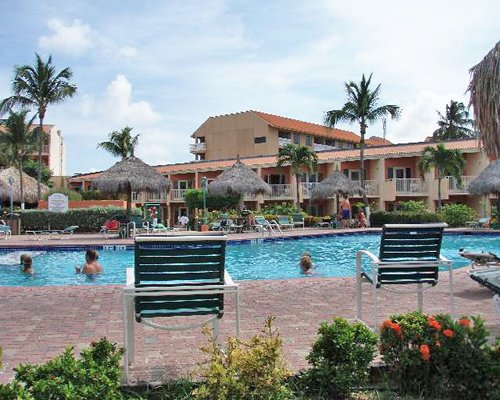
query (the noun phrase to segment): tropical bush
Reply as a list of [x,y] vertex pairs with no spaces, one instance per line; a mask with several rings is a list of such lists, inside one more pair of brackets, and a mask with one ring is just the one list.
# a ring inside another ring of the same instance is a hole
[[444,222],[446,222],[450,227],[465,226],[466,221],[476,220],[477,216],[476,212],[474,209],[463,204],[447,204],[442,207],[440,211],[441,216]]
[[333,323],[322,322],[318,331],[318,337],[312,347],[310,354],[306,357],[311,367],[302,374],[301,380],[304,391],[322,398],[341,398],[348,395],[353,387],[359,387],[362,383],[366,382],[369,375],[369,365],[373,358],[376,347],[377,337],[371,330],[361,323],[351,324],[343,318],[334,318]]
[[[98,232],[103,223],[108,219],[121,218],[125,218],[126,214],[126,209],[115,207],[91,207],[93,208],[71,209],[64,213],[58,213],[45,210],[22,210],[19,212],[23,230],[41,230],[46,229],[50,226],[51,229],[63,229],[72,225],[79,225],[78,232]],[[132,215],[140,215],[140,209],[132,209]]]
[[405,211],[395,212],[377,211],[370,214],[371,227],[380,227],[386,224],[400,224],[405,223],[412,224],[423,223],[442,222],[442,218],[440,214],[433,213],[429,212],[409,212]]
[[79,193],[73,190],[65,188],[51,188],[47,193],[42,196],[43,200],[48,200],[49,196],[55,193],[60,193],[65,195],[68,196],[68,200],[75,201],[82,200],[82,195]]
[[430,211],[424,202],[425,201],[420,201],[410,200],[408,201],[403,201],[399,202],[399,205],[402,211],[409,212],[429,213]]
[[291,397],[292,393],[285,383],[290,374],[284,362],[282,348],[282,338],[272,325],[274,318],[269,317],[265,322],[260,334],[255,335],[247,341],[232,337],[228,339],[225,351],[223,351],[211,332],[205,325],[204,332],[209,338],[208,345],[201,349],[209,358],[208,362],[199,366],[199,373],[203,381],[193,392],[194,398],[212,400],[239,399],[286,399]]
[[282,203],[270,204],[263,207],[261,211],[263,214],[278,215],[287,215],[291,216],[292,214],[296,212],[296,209],[291,202],[283,202]]
[[483,321],[478,317],[462,317],[455,323],[449,315],[428,316],[419,312],[395,315],[382,323],[380,337],[380,351],[388,368],[389,377],[397,386],[401,393],[422,396],[426,398],[477,399],[500,399],[500,350],[499,343],[495,346],[488,346],[487,341],[488,333],[484,327]]
[[16,373],[13,382],[6,385],[0,385],[0,399],[26,399],[43,400],[47,399],[102,400],[122,399],[120,361],[124,350],[104,338],[97,342],[93,342],[90,347],[81,351],[79,359],[75,358],[72,347],[68,347],[63,354],[52,359],[45,364],[39,365],[24,364],[14,369]]
[[[227,210],[233,208],[237,208],[239,200],[239,195],[232,195],[218,196],[207,193],[206,196],[206,203],[207,209],[214,210]],[[200,189],[187,189],[184,195],[184,199],[186,206],[190,209],[198,208],[202,210],[204,205],[203,200],[203,191]]]

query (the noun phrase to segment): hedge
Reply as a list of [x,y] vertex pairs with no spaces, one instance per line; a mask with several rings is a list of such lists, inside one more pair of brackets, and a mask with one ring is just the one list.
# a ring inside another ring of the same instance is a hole
[[399,212],[393,212],[377,211],[370,214],[370,222],[372,227],[380,227],[386,224],[401,224],[405,223],[412,224],[423,223],[442,222],[442,217],[436,213],[428,212],[407,212],[403,211]]
[[[21,226],[24,231],[29,230],[34,230],[55,229],[63,229],[72,225],[79,225],[78,232],[98,232],[105,221],[109,219],[122,218],[126,217],[126,209],[110,206],[112,207],[98,207],[75,209],[71,209],[64,213],[50,212],[46,210],[28,210],[20,211]],[[140,210],[133,210],[132,215],[140,214]]]

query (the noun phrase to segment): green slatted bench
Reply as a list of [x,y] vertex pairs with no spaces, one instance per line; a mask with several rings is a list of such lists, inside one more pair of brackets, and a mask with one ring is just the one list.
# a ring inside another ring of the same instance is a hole
[[[238,336],[240,330],[238,285],[234,283],[225,268],[225,252],[227,236],[223,235],[205,234],[207,235],[139,236],[135,237],[135,262],[134,269],[127,269],[127,285],[123,290],[123,301],[125,356],[125,378],[128,384],[128,367],[134,360],[134,321],[156,328],[167,330],[192,329],[210,321],[213,325],[214,334],[217,338],[219,334],[219,319],[224,315],[224,294],[233,292],[236,296],[236,332]],[[189,319],[184,318],[180,321],[178,317],[194,317]]]
[[[380,245],[379,258],[366,249],[358,251],[356,257],[356,295],[357,301],[356,318],[362,322],[362,284],[364,280],[372,285],[373,293],[374,319],[374,327],[378,327],[378,308],[377,293],[379,289],[385,289],[399,285],[416,285],[419,312],[423,310],[423,290],[434,286],[438,283],[439,268],[444,267],[449,270],[450,312],[454,317],[453,278],[453,270],[450,261],[440,255],[443,231],[447,225],[443,223],[434,223],[432,224],[388,224],[383,226]],[[363,265],[362,256],[368,257],[370,263],[369,267]],[[398,294],[406,291],[397,290]]]

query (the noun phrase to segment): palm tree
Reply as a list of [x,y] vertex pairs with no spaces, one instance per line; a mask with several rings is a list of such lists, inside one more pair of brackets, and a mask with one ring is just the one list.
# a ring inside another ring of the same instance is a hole
[[36,62],[34,66],[24,65],[15,67],[15,75],[12,84],[14,95],[3,100],[0,104],[0,115],[12,109],[13,105],[18,105],[35,108],[39,119],[38,136],[38,200],[41,200],[41,179],[42,163],[43,137],[43,122],[46,114],[47,108],[50,104],[56,104],[62,102],[76,93],[77,87],[69,82],[72,76],[72,72],[69,68],[65,68],[59,72],[56,72],[56,68],[52,63],[51,55],[46,62],[36,53]]
[[6,145],[6,153],[9,160],[18,169],[20,177],[20,186],[21,208],[24,209],[23,167],[23,163],[36,147],[36,133],[31,127],[35,116],[28,122],[26,122],[26,117],[29,110],[23,110],[14,114],[12,111],[5,123],[6,132],[1,137],[1,141]]
[[459,185],[461,185],[461,175],[465,165],[465,161],[460,150],[454,149],[446,149],[443,143],[439,143],[436,147],[429,146],[424,149],[423,154],[418,164],[418,166],[422,174],[429,171],[432,166],[437,170],[438,188],[438,209],[441,209],[442,204],[441,197],[441,180],[448,175],[454,177]]
[[471,79],[468,89],[470,93],[470,103],[473,106],[477,129],[483,146],[489,157],[500,158],[500,56],[500,40],[489,53],[484,57],[482,61],[470,69]]
[[[324,120],[327,125],[332,128],[340,122],[359,123],[360,129],[360,167],[361,187],[364,188],[365,173],[364,160],[365,136],[368,123],[373,123],[389,114],[393,120],[400,115],[400,107],[395,105],[388,105],[378,106],[381,85],[380,84],[372,91],[370,87],[372,73],[367,80],[363,74],[362,79],[359,85],[353,81],[344,84],[347,96],[347,101],[341,109],[328,111],[325,115]],[[364,206],[368,206],[367,194],[363,193]]]
[[115,156],[123,158],[122,160],[130,156],[134,156],[134,151],[138,144],[139,134],[132,136],[131,132],[133,128],[129,127],[125,127],[120,131],[114,131],[109,134],[109,140],[98,144],[97,148],[101,147]]
[[439,119],[437,123],[439,127],[433,134],[433,139],[440,141],[455,139],[466,139],[475,137],[475,133],[474,130],[468,127],[474,127],[474,121],[469,118],[469,113],[463,103],[451,100],[449,106],[447,103],[446,107],[445,116],[438,111]]
[[279,149],[277,164],[278,167],[282,167],[285,164],[290,164],[293,173],[296,179],[296,203],[297,211],[300,211],[300,197],[299,193],[300,183],[300,176],[301,170],[305,167],[309,173],[317,169],[318,159],[316,154],[310,147],[293,144],[289,144]]

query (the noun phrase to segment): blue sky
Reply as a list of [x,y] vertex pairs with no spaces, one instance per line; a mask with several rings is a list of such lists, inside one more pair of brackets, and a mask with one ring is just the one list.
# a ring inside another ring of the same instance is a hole
[[[328,1],[198,0],[160,1],[144,0],[68,1],[0,0],[0,41],[3,47],[0,62],[0,99],[9,96],[14,65],[33,64],[35,51],[46,58],[50,53],[58,70],[69,66],[74,72],[73,82],[78,86],[78,94],[63,104],[50,107],[45,120],[62,130],[67,145],[67,174],[107,169],[117,160],[95,146],[113,131],[128,126],[141,135],[137,155],[152,165],[193,160],[188,147],[193,140],[189,137],[208,117],[247,110],[256,110],[321,124],[324,111],[341,108],[345,100],[344,81],[360,81],[362,73],[373,74],[373,82],[382,84],[381,103],[402,106],[401,119],[387,122],[387,138],[394,142],[421,141],[436,129],[437,110],[443,111],[450,99],[468,102],[466,91],[469,79],[468,69],[478,63],[499,39],[500,2],[493,0],[464,1],[454,0],[408,2],[404,1]],[[382,135],[381,124],[369,127],[367,135]],[[358,133],[358,126],[341,125],[346,129]]]

